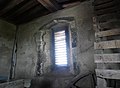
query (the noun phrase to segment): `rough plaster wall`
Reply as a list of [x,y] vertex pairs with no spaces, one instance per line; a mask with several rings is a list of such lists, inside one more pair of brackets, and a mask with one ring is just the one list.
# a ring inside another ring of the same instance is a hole
[[77,40],[78,38],[77,47],[77,61],[80,69],[80,73],[82,74],[86,73],[90,71],[94,71],[94,63],[93,59],[94,51],[93,47],[94,39],[94,32],[92,29],[92,21],[93,11],[92,2],[88,1],[90,2],[86,2],[82,3],[79,5],[72,8],[62,10],[48,15],[37,19],[33,21],[26,24],[22,25],[19,26],[18,39],[18,44],[17,61],[16,74],[16,78],[32,78],[35,74],[37,59],[37,54],[36,45],[34,39],[34,34],[38,31],[40,27],[47,23],[56,18],[65,17],[74,17],[76,22],[77,30]]
[[10,67],[11,59],[12,55],[13,41],[14,43],[15,29],[16,29],[15,25],[10,24],[4,21],[0,20],[0,76],[8,76],[9,75]]
[[35,68],[36,70],[36,66],[37,60],[36,62],[37,58],[37,53],[36,46],[33,35],[34,27],[35,26],[30,27],[29,25],[29,27],[22,30],[23,29],[20,29],[18,35],[17,39],[18,43],[17,54],[17,59],[16,74],[16,78],[30,78],[34,76]]

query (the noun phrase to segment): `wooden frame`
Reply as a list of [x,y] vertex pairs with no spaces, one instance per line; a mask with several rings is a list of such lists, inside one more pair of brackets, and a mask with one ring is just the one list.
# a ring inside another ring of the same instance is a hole
[[95,41],[94,45],[94,49],[107,49],[120,48],[120,40],[113,40],[111,41],[105,41],[96,43]]
[[96,70],[96,74],[98,77],[110,79],[120,79],[120,70],[114,70],[102,69],[96,69],[95,72]]
[[95,63],[120,63],[120,53],[116,54],[96,54],[94,55]]

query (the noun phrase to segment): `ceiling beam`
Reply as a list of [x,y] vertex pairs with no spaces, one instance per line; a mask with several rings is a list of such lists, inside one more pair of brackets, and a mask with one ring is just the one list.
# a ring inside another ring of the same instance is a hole
[[10,15],[6,18],[10,18],[20,15],[30,9],[34,7],[39,4],[39,3],[34,0],[30,0],[30,1],[21,7],[17,10],[15,11],[11,14],[8,14]]
[[0,10],[6,7],[7,5],[10,1],[11,0],[0,0]]
[[81,2],[80,1],[76,1],[76,2],[69,3],[67,4],[63,4],[63,6],[61,7],[65,8],[69,8],[80,4]]
[[[48,12],[42,5],[38,5],[36,6],[35,7],[30,9],[24,13],[17,16],[18,17],[13,17],[13,19],[11,20],[13,20],[15,24],[21,24],[29,21],[37,17],[39,17],[45,15],[46,10]],[[42,12],[42,13],[41,14],[41,12]],[[17,20],[16,21],[16,19],[17,19]]]
[[61,9],[61,6],[54,0],[36,0],[41,4],[47,9],[51,12],[57,11],[57,10]]
[[6,13],[11,9],[17,5],[23,2],[25,0],[11,0],[11,2],[9,2],[9,3],[5,8],[0,11],[0,16]]

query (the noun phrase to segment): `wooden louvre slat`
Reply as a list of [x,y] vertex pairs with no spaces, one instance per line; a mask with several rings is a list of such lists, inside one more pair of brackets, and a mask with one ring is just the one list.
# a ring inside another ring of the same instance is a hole
[[113,40],[111,41],[105,41],[96,43],[95,41],[94,45],[94,49],[107,49],[120,48],[120,40]]
[[115,35],[119,35],[120,33],[120,28],[116,29],[113,29],[105,31],[97,32],[95,33],[95,37],[102,37]]
[[95,63],[120,63],[120,53],[116,54],[96,54],[94,55]]
[[96,69],[96,75],[99,77],[110,79],[120,79],[120,70],[111,70],[103,69],[105,70],[101,69]]
[[95,6],[94,5],[95,10],[103,9],[108,7],[108,8],[113,6],[117,4],[116,3],[114,0],[113,1],[103,4]]
[[114,0],[95,0],[94,3],[95,6],[98,5],[106,3],[113,1]]

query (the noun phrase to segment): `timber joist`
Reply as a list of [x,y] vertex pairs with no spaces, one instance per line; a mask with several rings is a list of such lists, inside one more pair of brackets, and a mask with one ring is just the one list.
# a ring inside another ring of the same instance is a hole
[[[98,10],[107,8],[112,7],[116,5],[116,6],[120,4],[120,1],[116,0],[111,0],[113,1],[109,1],[109,2],[98,5],[94,5],[95,10]],[[104,1],[102,0],[100,0],[102,1]],[[107,0],[104,0],[105,1]]]
[[95,35],[96,38],[105,37],[109,36],[120,35],[120,28],[115,28],[117,29],[112,29],[104,31],[96,32]]
[[94,55],[95,61],[95,63],[120,63],[120,53],[116,53],[114,54],[96,54]]
[[120,12],[120,7],[119,9],[120,5],[120,0],[95,0],[94,5],[95,15],[97,16],[107,14],[113,13]]
[[113,7],[107,8],[95,11],[96,16],[98,16],[106,14],[114,13],[118,12],[119,14],[120,10],[119,6],[115,6]]
[[94,49],[113,49],[120,48],[120,40],[113,40],[111,41],[104,41],[96,43],[95,41],[94,45]]
[[112,7],[116,6],[120,4],[120,1],[113,0],[113,1],[99,5],[94,6],[94,8],[95,10],[99,10]]
[[117,19],[113,20],[110,20],[106,22],[100,23],[99,24],[100,28],[103,29],[110,29],[113,28],[111,29],[115,28],[119,28],[120,26],[120,20],[115,20]]
[[99,77],[107,79],[120,79],[120,70],[113,70],[103,69],[105,70],[101,69],[97,69],[95,70],[96,72],[97,77]]
[[94,5],[95,6],[107,3],[112,1],[114,0],[94,0],[93,6]]
[[106,14],[98,16],[96,16],[96,18],[99,23],[106,22],[110,20],[115,20],[113,19],[117,20],[120,19],[120,13],[109,13],[111,14]]
[[93,5],[96,6],[107,4],[113,2],[119,3],[120,1],[118,0],[94,0]]
[[[100,31],[102,32],[102,31],[106,33],[104,30],[111,30],[112,31],[112,28],[114,33],[114,29],[118,30],[117,29],[120,29],[120,20],[119,19],[111,19],[107,21],[104,21],[104,22],[99,22],[97,19],[96,22],[93,22],[93,28],[96,32],[100,32]],[[101,31],[101,30],[103,30]],[[118,31],[119,32],[119,30]]]

